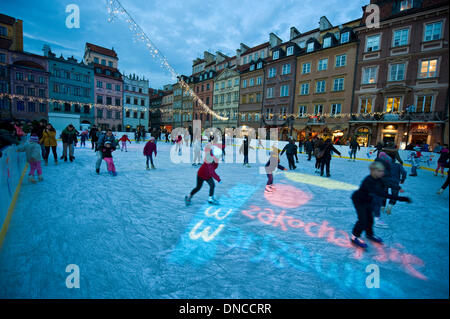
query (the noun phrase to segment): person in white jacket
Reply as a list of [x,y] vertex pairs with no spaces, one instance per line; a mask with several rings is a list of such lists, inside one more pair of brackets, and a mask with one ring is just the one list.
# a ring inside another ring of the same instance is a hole
[[30,165],[29,180],[32,184],[37,182],[34,177],[35,172],[37,171],[39,181],[43,180],[42,174],[41,161],[41,148],[39,144],[39,139],[37,135],[31,135],[29,142],[22,145],[17,148],[17,152],[25,152],[26,154],[27,161]]
[[196,129],[196,133],[193,138],[193,149],[194,157],[192,166],[200,166],[202,163],[202,154],[201,135],[199,131],[197,130]]

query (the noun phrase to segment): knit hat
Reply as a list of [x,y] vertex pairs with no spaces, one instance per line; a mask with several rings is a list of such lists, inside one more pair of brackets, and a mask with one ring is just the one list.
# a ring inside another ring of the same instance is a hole
[[149,139],[154,141],[155,139],[155,137],[149,137],[151,138]]
[[104,145],[111,144],[111,142],[110,141],[106,141],[104,144]]
[[33,134],[30,138],[29,141],[31,142],[38,143],[39,141],[39,140],[38,136]]

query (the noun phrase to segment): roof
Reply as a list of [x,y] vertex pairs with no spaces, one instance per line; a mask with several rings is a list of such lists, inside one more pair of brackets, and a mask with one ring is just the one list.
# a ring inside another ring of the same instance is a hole
[[117,58],[117,55],[115,51],[111,49],[109,49],[99,46],[90,43],[86,43],[86,47],[90,49],[91,51],[104,55],[112,57]]
[[243,56],[250,53],[257,51],[266,47],[270,45],[269,42],[266,42],[264,43],[251,48],[243,53],[242,56]]
[[6,24],[9,25],[14,25],[14,24],[16,20],[15,18],[2,14],[0,14],[0,23]]
[[291,41],[295,39],[310,35],[311,34],[321,31],[320,30],[319,28],[315,28],[317,29],[310,30],[295,37],[290,40]]

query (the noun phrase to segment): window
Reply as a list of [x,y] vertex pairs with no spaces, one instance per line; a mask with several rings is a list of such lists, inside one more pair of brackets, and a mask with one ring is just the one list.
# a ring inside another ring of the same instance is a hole
[[20,95],[23,95],[24,93],[24,87],[22,86],[16,86],[16,93]]
[[127,104],[131,104],[131,100],[130,97],[127,96],[126,98],[126,102]]
[[17,71],[16,76],[16,80],[18,80],[23,81],[24,77],[23,73],[18,73]]
[[255,65],[253,63],[250,67],[250,71],[253,71],[255,69]]
[[405,70],[405,64],[403,63],[401,64],[392,64],[390,67],[390,76],[389,80],[392,81],[400,81],[404,80]]
[[7,32],[7,28],[3,26],[0,26],[0,36],[8,37],[6,36],[8,36]]
[[279,51],[275,51],[274,53],[273,51],[273,60],[275,60],[279,58]]
[[339,103],[335,104],[332,104],[331,109],[331,116],[335,116],[340,114],[341,112],[341,104]]
[[225,87],[225,82],[221,82],[221,89],[224,89]]
[[29,82],[34,82],[34,75],[30,74],[27,76],[28,83]]
[[90,106],[88,105],[84,105],[83,108],[83,113],[88,114],[90,113]]
[[324,37],[323,44],[323,48],[327,48],[331,46],[331,37],[326,37],[325,39]]
[[103,104],[103,96],[99,95],[97,95],[97,104]]
[[112,89],[112,84],[111,83],[107,83],[106,86],[107,89],[110,90]]
[[314,106],[314,114],[317,115],[322,114],[323,112],[323,106],[322,104],[318,104]]
[[341,44],[343,44],[349,42],[350,34],[349,32],[346,32],[341,34],[341,38],[340,40]]
[[238,86],[239,84],[239,78],[236,78],[235,81],[235,86]]
[[260,57],[262,60],[265,56],[265,51],[261,51],[260,56]]
[[242,63],[247,64],[247,56],[245,56],[243,60],[244,62]]
[[0,53],[0,63],[6,63],[6,54]]
[[113,62],[112,61],[108,61],[108,65],[109,67],[113,67]]
[[301,95],[308,95],[309,93],[309,83],[303,83],[302,85],[301,83],[300,94]]
[[118,111],[115,112],[116,118],[116,119],[120,119],[121,115],[122,114]]
[[322,81],[317,81],[316,84],[316,93],[321,93],[325,92],[325,87],[326,81],[324,80],[320,80]]
[[262,77],[260,76],[257,77],[256,85],[261,85],[262,83]]
[[141,102],[141,106],[145,106],[145,101],[146,100],[142,99],[139,101]]
[[101,81],[97,81],[97,88],[102,88],[103,87],[103,83]]
[[261,93],[257,93],[256,96],[256,102],[261,102]]
[[106,65],[106,60],[104,59],[102,59],[101,62],[102,65]]
[[254,78],[251,78],[249,81],[249,85],[250,87],[254,86]]
[[319,60],[318,67],[318,71],[326,70],[327,68],[328,62],[328,58],[323,59]]
[[433,96],[431,95],[425,95],[423,96],[418,96],[417,99],[416,108],[416,112],[424,113],[428,113],[431,112],[432,108]]
[[336,78],[338,79],[334,79],[333,86],[333,91],[343,91],[344,89],[344,78]]
[[45,89],[39,89],[39,94],[38,92],[39,97],[44,98],[45,96]]
[[39,112],[42,113],[47,113],[47,104],[45,103],[40,103],[39,106]]
[[112,111],[111,110],[107,110],[107,119],[112,119]]
[[370,52],[379,50],[379,47],[380,35],[373,35],[375,36],[371,36],[367,37],[366,44],[366,52]]
[[25,110],[25,106],[24,101],[17,101],[17,111],[23,111]]
[[292,46],[291,46],[287,48],[287,56],[293,55],[294,51],[294,47]]
[[210,90],[210,85],[211,84],[207,83],[206,88],[207,92],[208,91]]
[[391,97],[386,99],[386,105],[385,112],[398,112],[400,109],[401,101],[401,97]]
[[43,77],[39,77],[39,84],[45,84],[46,83],[46,79]]
[[76,113],[80,113],[81,110],[79,105],[77,104],[75,104],[74,107],[74,112]]
[[360,112],[361,113],[371,113],[372,111],[372,99],[368,98],[363,98],[365,99],[361,99]]
[[412,1],[414,0],[403,0],[402,2],[401,0],[400,7],[400,11],[402,11],[412,8]]
[[342,67],[346,65],[346,54],[342,54],[344,55],[340,55],[336,56],[336,60],[335,67]]
[[120,106],[121,105],[121,101],[120,98],[116,98],[115,100],[115,104],[116,106]]
[[425,29],[424,37],[424,41],[431,41],[440,39],[441,37],[442,21],[438,22],[432,23],[429,24],[426,24]]
[[307,48],[307,52],[311,52],[314,51],[314,42],[310,42],[309,44],[308,42]]
[[433,59],[429,60],[425,60],[421,61],[420,66],[420,70],[419,77],[422,78],[429,78],[434,77],[436,76],[437,64],[437,59]]
[[403,46],[408,44],[408,39],[409,29],[400,29],[402,30],[398,30],[394,31],[393,40],[393,47]]
[[28,88],[27,93],[27,95],[31,96],[35,96],[35,89],[33,88]]
[[276,76],[276,68],[271,68],[269,69],[268,78],[272,78]]
[[96,57],[94,57],[94,63],[98,63],[97,64],[99,63],[99,59]]
[[116,85],[115,87],[116,91],[121,91],[121,85]]
[[307,62],[309,63],[303,63],[302,66],[302,73],[305,74],[310,73],[311,69],[311,63]]
[[247,80],[245,80],[247,79],[243,80],[242,85],[243,88],[246,88],[247,86]]
[[307,107],[304,105],[299,105],[298,117],[301,118],[305,117],[306,115]]
[[[139,112],[135,111],[133,113],[133,118],[137,118],[138,117],[138,113]],[[183,116],[184,118],[184,115]]]
[[267,91],[267,98],[273,98],[273,96],[274,88],[272,87],[270,88],[268,88]]
[[282,87],[281,85],[280,96],[281,97],[285,97],[289,96],[289,85],[283,85]]
[[35,103],[33,102],[28,102],[28,112],[35,112]]
[[112,97],[106,97],[106,104],[108,105],[112,105]]
[[364,84],[372,84],[376,82],[377,68],[378,67],[366,67],[368,68],[364,68],[363,83]]
[[284,64],[282,67],[282,73],[283,75],[288,74],[291,72],[291,65],[289,64]]
[[257,67],[257,69],[261,69],[262,67],[262,62],[258,62]]
[[71,104],[67,103],[64,103],[64,112],[71,112]]
[[145,113],[144,112],[140,112],[140,119],[144,119],[145,117]]
[[218,90],[219,89],[219,85],[220,84],[216,83],[215,88],[215,90]]

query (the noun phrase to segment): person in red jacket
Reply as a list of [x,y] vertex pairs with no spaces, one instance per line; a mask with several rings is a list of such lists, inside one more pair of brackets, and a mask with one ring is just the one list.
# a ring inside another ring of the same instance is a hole
[[153,138],[152,136],[149,141],[146,144],[143,151],[144,157],[145,155],[147,159],[146,162],[146,169],[149,170],[149,161],[150,159],[152,169],[155,169],[155,167],[153,163],[153,154],[154,152],[156,158],[157,153],[157,149],[154,136]]
[[219,203],[214,197],[214,190],[215,186],[214,179],[219,183],[221,183],[221,179],[215,171],[218,167],[218,163],[219,161],[217,157],[221,155],[221,150],[215,146],[217,152],[213,152],[213,148],[212,144],[208,144],[205,148],[205,152],[206,154],[204,162],[198,171],[197,176],[197,183],[195,188],[191,191],[189,195],[185,196],[186,206],[190,205],[192,197],[200,190],[202,186],[205,181],[209,184],[209,197],[208,202],[211,204],[218,205]]
[[120,143],[121,141],[121,150],[122,152],[125,148],[126,153],[127,151],[127,147],[126,142],[128,141],[131,145],[131,142],[126,134],[124,134],[119,140]]

